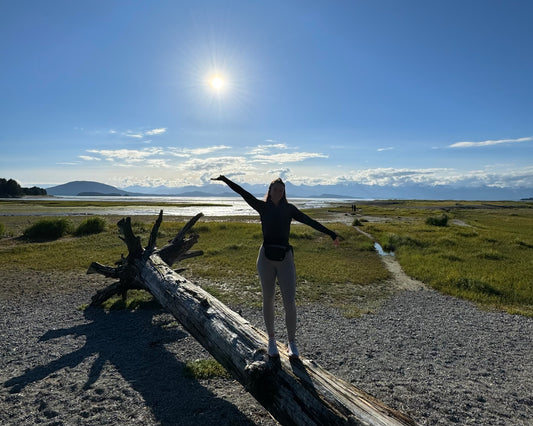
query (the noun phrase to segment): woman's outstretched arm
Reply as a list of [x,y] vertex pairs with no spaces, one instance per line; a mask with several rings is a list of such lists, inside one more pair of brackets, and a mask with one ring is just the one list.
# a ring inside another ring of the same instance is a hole
[[341,237],[336,233],[310,217],[302,212],[294,206],[292,206],[292,217],[296,220],[313,228],[320,232],[329,235],[332,239],[336,247],[338,247],[340,242]]
[[263,203],[261,200],[259,200],[254,196],[239,185],[229,179],[223,175],[221,175],[216,178],[210,179],[216,181],[221,181],[227,184],[231,189],[242,197],[251,207],[257,211],[260,209]]

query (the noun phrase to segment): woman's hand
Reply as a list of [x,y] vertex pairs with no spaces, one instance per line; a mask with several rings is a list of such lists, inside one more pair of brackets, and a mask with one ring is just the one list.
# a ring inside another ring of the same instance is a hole
[[219,175],[219,176],[215,178],[211,178],[211,180],[216,181],[222,181],[226,178],[225,177],[224,175]]
[[335,240],[333,242],[336,248],[338,248],[340,245],[340,239],[338,235]]

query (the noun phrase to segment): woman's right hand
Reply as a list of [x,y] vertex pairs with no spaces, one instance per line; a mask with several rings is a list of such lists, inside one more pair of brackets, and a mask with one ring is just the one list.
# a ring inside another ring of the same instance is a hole
[[219,176],[215,178],[211,178],[211,180],[218,181],[223,181],[225,177],[224,175],[219,175]]

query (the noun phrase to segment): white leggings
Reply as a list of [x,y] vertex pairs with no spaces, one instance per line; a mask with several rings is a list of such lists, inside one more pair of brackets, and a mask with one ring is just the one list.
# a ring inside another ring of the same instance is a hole
[[274,320],[275,316],[275,305],[274,307],[276,288],[275,290],[276,278],[280,287],[285,313],[285,319],[289,341],[294,340],[296,331],[296,306],[295,302],[296,282],[296,274],[292,249],[288,251],[283,261],[271,261],[265,255],[263,246],[261,246],[257,261],[257,270],[261,281],[263,300],[263,312],[265,324],[269,338],[275,338]]

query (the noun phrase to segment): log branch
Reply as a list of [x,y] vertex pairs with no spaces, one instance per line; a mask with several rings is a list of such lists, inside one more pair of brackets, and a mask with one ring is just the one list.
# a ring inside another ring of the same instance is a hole
[[106,276],[104,277],[112,278],[116,278],[116,279],[120,278],[120,269],[115,267],[106,266],[96,262],[92,262],[87,271],[87,274],[100,274]]
[[198,256],[203,254],[203,252],[199,251],[193,253],[198,253],[193,256],[188,255],[187,253],[198,240],[198,235],[193,235],[186,239],[185,238],[186,235],[203,215],[202,213],[199,213],[190,220],[189,221],[168,244],[161,248],[158,252],[159,256],[170,266],[179,261],[191,257]]
[[117,225],[122,232],[125,237],[119,237],[126,243],[129,253],[128,258],[136,258],[141,256],[143,251],[141,244],[140,237],[134,235],[131,224],[131,219],[132,218],[128,217],[120,220]]
[[160,210],[160,212],[158,218],[155,223],[151,231],[148,245],[147,246],[144,255],[148,255],[148,256],[154,252],[156,244],[157,236],[160,226],[162,222],[163,214],[163,210]]

